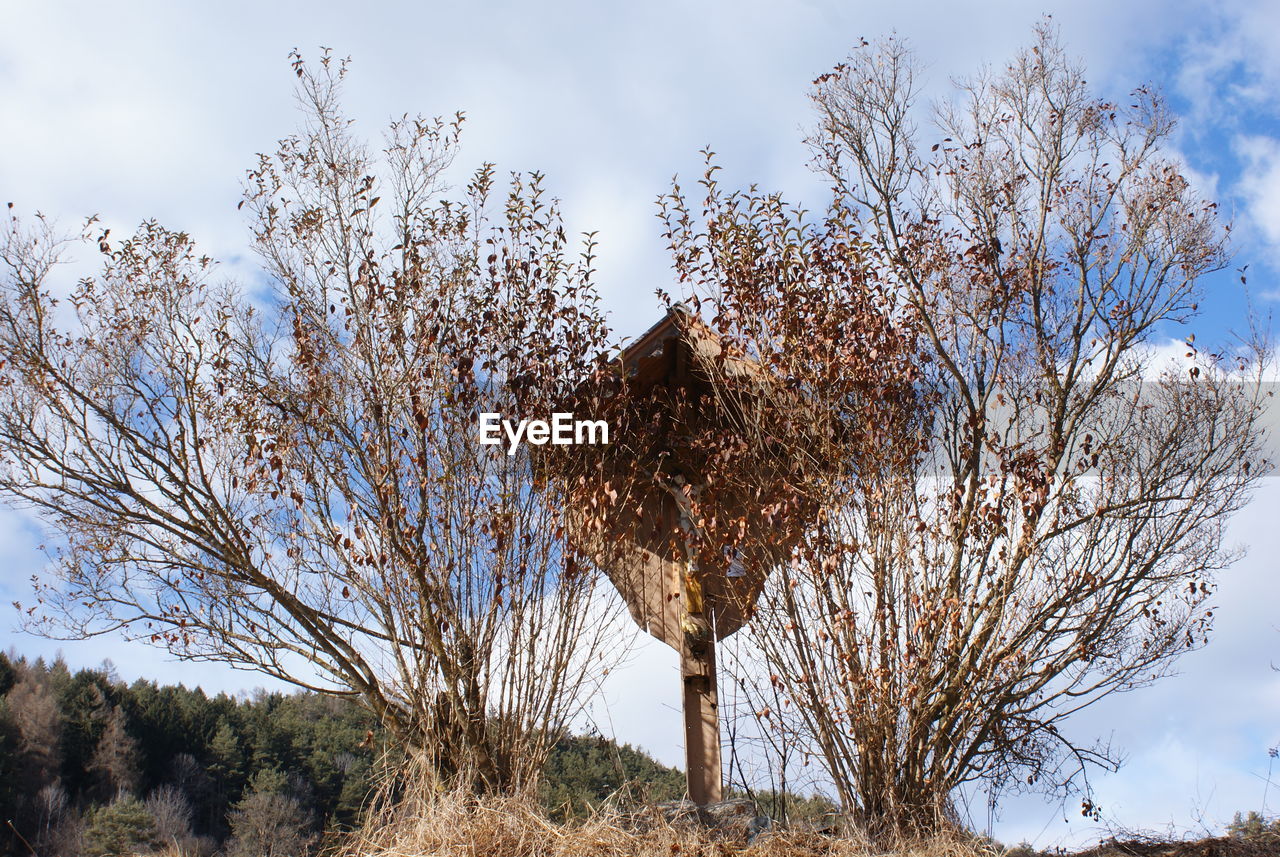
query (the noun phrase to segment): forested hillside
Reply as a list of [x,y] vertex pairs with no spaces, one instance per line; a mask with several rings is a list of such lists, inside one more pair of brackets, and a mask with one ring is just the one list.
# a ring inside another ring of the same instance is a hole
[[[271,841],[273,855],[304,853],[325,829],[353,825],[374,780],[377,757],[387,749],[377,723],[355,703],[312,693],[258,693],[241,698],[140,681],[127,685],[106,669],[72,671],[60,659],[51,664],[0,653],[0,854],[120,854],[180,843],[186,853],[265,854],[260,845]],[[640,752],[601,738],[572,737],[561,740],[547,766],[540,794],[547,809],[558,817],[580,814],[588,802],[598,803],[624,783],[642,783],[643,797],[657,801],[681,796],[684,776]]]

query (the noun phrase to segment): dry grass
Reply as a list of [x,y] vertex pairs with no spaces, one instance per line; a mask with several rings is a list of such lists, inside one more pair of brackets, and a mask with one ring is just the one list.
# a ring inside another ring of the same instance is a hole
[[[479,798],[463,793],[431,789],[423,777],[397,777],[398,788],[386,787],[370,807],[363,827],[326,847],[326,857],[719,857],[741,854],[753,857],[1021,857],[1050,857],[1027,849],[1005,850],[988,840],[977,839],[958,831],[928,839],[875,844],[855,836],[834,836],[809,830],[769,830],[748,845],[744,829],[712,830],[694,821],[671,821],[653,807],[625,810],[612,804],[599,808],[586,820],[565,824],[551,821],[533,798],[493,797]],[[1182,841],[1153,837],[1106,841],[1074,857],[1280,857],[1280,835],[1248,838],[1222,837]]]
[[1280,835],[1265,833],[1257,836],[1229,836],[1213,837],[1191,840],[1173,840],[1155,836],[1138,837],[1122,840],[1112,839],[1101,843],[1093,848],[1081,852],[1074,857],[1280,857]]
[[806,831],[767,831],[749,845],[741,831],[712,830],[694,822],[671,822],[650,809],[626,812],[614,807],[602,807],[586,820],[565,825],[550,821],[533,800],[513,798],[479,798],[453,793],[430,793],[424,788],[393,802],[385,801],[373,807],[364,826],[335,846],[333,857],[612,857],[716,857],[744,853],[762,857],[865,857],[889,853],[914,857],[994,857],[997,853],[991,846],[957,836],[902,844],[893,848],[872,848],[867,842]]

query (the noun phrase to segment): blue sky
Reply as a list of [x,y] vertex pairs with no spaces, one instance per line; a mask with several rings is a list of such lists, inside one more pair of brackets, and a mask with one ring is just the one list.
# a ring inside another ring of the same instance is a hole
[[[147,216],[192,233],[232,276],[251,283],[255,275],[237,202],[240,178],[252,159],[297,125],[286,53],[295,46],[313,58],[322,44],[353,60],[347,108],[371,134],[392,115],[468,113],[460,164],[544,171],[574,230],[599,230],[600,282],[618,335],[637,335],[657,317],[653,289],[672,285],[653,202],[675,175],[695,176],[704,144],[718,151],[725,181],[780,189],[796,200],[821,205],[821,186],[805,166],[808,82],[840,60],[858,39],[896,33],[911,41],[927,65],[926,95],[943,94],[951,77],[1001,63],[1028,39],[1039,16],[1049,12],[1100,94],[1119,99],[1139,83],[1157,85],[1182,119],[1173,144],[1190,177],[1233,221],[1234,268],[1248,265],[1251,299],[1263,314],[1280,305],[1280,3],[1159,0],[1046,2],[737,2],[381,4],[372,10],[349,3],[90,4],[5,2],[0,2],[0,199],[51,215],[68,227],[97,212],[119,235]],[[1251,553],[1222,577],[1217,640],[1182,661],[1182,673],[1155,687],[1111,700],[1075,721],[1078,734],[1110,735],[1129,752],[1124,770],[1095,780],[1108,822],[1135,828],[1213,829],[1238,809],[1261,808],[1269,747],[1280,741],[1280,634],[1277,629],[1280,487],[1272,481],[1232,525],[1231,537]],[[641,643],[630,667],[619,671],[593,712],[599,726],[672,762],[680,761],[675,658],[658,644]],[[61,646],[74,666],[113,660],[120,674],[234,690],[265,683],[253,675],[169,662],[151,648],[108,640]],[[1100,830],[1033,797],[1006,802],[993,830],[1004,840],[1033,839],[1040,847],[1095,838]],[[7,604],[41,566],[40,534],[29,519],[0,511],[0,595]],[[1193,326],[1199,344],[1225,343],[1230,330],[1243,328],[1245,294],[1234,271],[1211,278],[1203,317]],[[17,633],[8,607],[0,609],[0,647],[50,654],[58,646]]]

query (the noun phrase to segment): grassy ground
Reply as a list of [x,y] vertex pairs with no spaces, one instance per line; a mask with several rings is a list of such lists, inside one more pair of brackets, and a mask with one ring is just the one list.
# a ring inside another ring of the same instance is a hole
[[[695,821],[673,821],[651,810],[622,811],[606,805],[585,818],[564,824],[549,820],[536,801],[501,798],[478,799],[448,794],[402,796],[398,804],[373,812],[364,828],[332,847],[331,857],[568,857],[724,857],[741,854],[757,857],[1054,857],[1065,857],[1061,852],[1042,853],[1023,848],[1008,849],[961,833],[876,847],[856,838],[834,836],[812,830],[769,830],[748,843],[748,831],[742,828],[709,829]],[[1280,857],[1280,833],[1246,837],[1233,836],[1186,841],[1148,839],[1110,840],[1072,857]]]
[[448,794],[414,796],[371,816],[367,824],[339,846],[337,857],[455,857],[707,857],[748,853],[760,857],[864,857],[888,852],[911,857],[999,857],[1001,850],[965,837],[940,837],[924,842],[901,842],[897,847],[873,849],[866,842],[833,836],[811,830],[767,831],[748,841],[751,832],[744,825],[712,830],[692,819],[673,821],[652,810],[622,811],[605,805],[586,818],[565,824],[550,821],[534,801],[499,798],[478,799]]
[[1181,841],[1172,841],[1155,838],[1107,841],[1080,853],[1077,857],[1273,857],[1280,854],[1280,836],[1271,832],[1256,836],[1228,836]]

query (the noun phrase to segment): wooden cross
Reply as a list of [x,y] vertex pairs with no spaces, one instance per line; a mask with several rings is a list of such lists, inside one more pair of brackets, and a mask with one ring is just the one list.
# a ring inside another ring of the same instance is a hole
[[704,543],[691,508],[703,487],[696,463],[681,446],[690,422],[699,427],[734,431],[729,420],[722,426],[705,421],[723,419],[704,406],[713,383],[736,385],[745,390],[759,384],[764,372],[757,363],[743,358],[726,359],[717,336],[694,315],[678,306],[622,353],[624,382],[637,401],[650,394],[682,402],[675,418],[668,414],[668,436],[654,462],[634,463],[648,476],[627,487],[637,502],[617,511],[604,538],[611,544],[602,565],[640,627],[680,652],[688,795],[700,805],[722,800],[722,775],[718,715],[716,643],[740,629],[749,619],[770,570],[783,560],[795,538],[763,524],[759,498],[769,496],[769,476],[760,473],[752,498],[722,492],[709,501],[717,513],[757,522],[744,549],[735,545],[735,556],[717,556],[720,546]]

